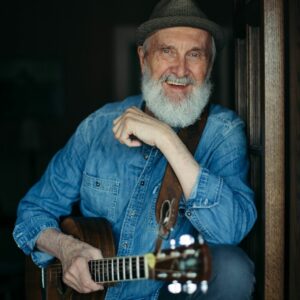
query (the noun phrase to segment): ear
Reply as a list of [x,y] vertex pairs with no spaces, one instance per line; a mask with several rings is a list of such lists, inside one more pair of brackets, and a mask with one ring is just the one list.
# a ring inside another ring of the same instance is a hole
[[138,46],[137,50],[139,58],[140,66],[142,74],[144,72],[145,60],[145,55],[144,50],[142,46]]

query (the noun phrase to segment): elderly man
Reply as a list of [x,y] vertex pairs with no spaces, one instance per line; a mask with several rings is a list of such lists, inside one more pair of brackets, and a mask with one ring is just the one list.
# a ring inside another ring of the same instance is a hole
[[[254,283],[253,264],[245,254],[236,246],[250,230],[256,218],[256,212],[252,192],[247,183],[248,161],[244,125],[234,112],[217,105],[208,104],[211,91],[210,75],[216,51],[221,49],[224,41],[222,29],[206,17],[193,0],[162,0],[155,8],[149,20],[141,25],[137,30],[138,52],[142,74],[142,95],[130,97],[119,103],[108,104],[84,120],[65,147],[55,155],[42,178],[20,202],[14,236],[16,241],[26,254],[31,254],[34,262],[40,266],[45,266],[55,256],[62,262],[65,283],[80,293],[86,293],[103,289],[102,285],[96,283],[92,280],[88,267],[89,260],[102,258],[101,251],[60,231],[58,218],[70,214],[72,205],[79,200],[82,216],[103,217],[111,223],[118,256],[138,255],[154,251],[158,232],[158,225],[155,216],[155,205],[162,187],[173,185],[163,180],[166,165],[172,169],[182,191],[176,225],[170,233],[169,239],[178,239],[181,234],[188,233],[195,236],[200,232],[210,247],[212,258],[212,273],[207,294],[202,294],[200,289],[193,295],[193,299],[250,299]],[[105,299],[163,299],[167,293],[160,281],[144,281],[120,283],[107,290]],[[205,125],[200,141],[196,145],[195,153],[191,153],[186,144],[178,135],[181,130],[188,132],[199,122]],[[162,248],[169,248],[169,240],[162,241]],[[186,295],[180,294],[177,299],[185,299]],[[204,119],[205,110],[208,116],[205,124]]]

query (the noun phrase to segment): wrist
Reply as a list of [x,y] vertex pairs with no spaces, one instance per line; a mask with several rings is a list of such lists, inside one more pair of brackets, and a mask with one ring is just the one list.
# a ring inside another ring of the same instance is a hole
[[156,146],[166,157],[166,155],[172,148],[175,144],[175,142],[178,138],[179,139],[175,131],[170,127],[166,125],[162,132],[159,136],[158,143],[157,141]]
[[62,261],[64,259],[66,251],[67,250],[72,248],[72,246],[76,240],[72,237],[72,236],[61,233],[57,236],[56,243],[58,248],[57,254],[57,258]]

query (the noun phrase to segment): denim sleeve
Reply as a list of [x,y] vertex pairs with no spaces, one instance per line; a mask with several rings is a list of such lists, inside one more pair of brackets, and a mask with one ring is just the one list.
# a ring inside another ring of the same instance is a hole
[[53,158],[49,164],[46,171],[40,181],[33,186],[20,202],[18,207],[16,224],[13,234],[15,240],[19,248],[23,250],[26,255],[31,254],[34,261],[37,265],[41,266],[45,265],[53,258],[47,254],[39,251],[35,248],[36,240],[41,232],[46,229],[51,228],[59,229],[59,218],[70,214],[73,204],[78,200],[79,196],[83,167],[88,151],[88,143],[84,140],[86,127],[84,122],[78,129],[63,149],[58,152]]
[[206,165],[202,165],[195,185],[189,199],[186,202],[186,216],[197,230],[201,232],[206,241],[210,243],[235,244],[239,243],[251,229],[256,219],[256,210],[254,202],[254,193],[249,187],[247,180],[249,165],[247,150],[247,144],[242,123],[230,129],[218,139],[210,153],[210,158],[206,163]]

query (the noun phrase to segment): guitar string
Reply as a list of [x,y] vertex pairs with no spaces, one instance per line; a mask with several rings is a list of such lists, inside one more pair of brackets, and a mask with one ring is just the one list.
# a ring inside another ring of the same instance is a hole
[[[130,262],[126,260],[130,258],[128,257],[122,257],[118,258],[110,258],[98,260],[93,260],[89,261],[90,265],[90,271],[91,273],[107,271],[107,268],[109,268],[109,266],[117,266],[119,263],[119,268],[123,270],[123,261],[125,260],[126,267],[130,267]],[[56,264],[51,266],[51,269],[54,274],[60,275],[62,272],[62,267],[60,264]],[[131,261],[131,265],[133,268],[138,266],[136,264],[137,257],[131,257],[131,258],[135,259]],[[138,257],[142,260],[140,266],[142,273],[144,270],[144,257],[142,256],[143,257]],[[174,257],[167,257],[163,259],[166,261],[174,259]],[[109,269],[108,275],[112,273],[112,269]],[[158,270],[157,267],[156,270]]]
[[[91,266],[91,268],[96,267],[96,268],[100,267],[107,268],[107,263],[109,266],[114,265],[118,265],[118,264],[113,262],[117,262],[119,263],[119,266],[123,267],[123,262],[124,258],[118,260],[118,261],[115,259],[112,261],[108,259],[104,259],[98,262],[97,260],[93,260],[89,261],[89,263]],[[57,271],[61,271],[62,269],[62,268],[61,264],[54,264],[50,266],[51,270]],[[137,266],[138,264],[133,259],[131,263],[125,260],[125,262],[127,265],[128,266],[132,265],[133,266]],[[141,263],[143,263],[139,265],[143,268],[142,264],[144,264],[144,260],[142,259],[140,259]]]
[[[107,263],[108,262],[115,261],[120,263],[120,261],[123,262],[123,260],[129,259],[130,257],[118,257],[120,258],[104,258],[100,260],[90,260],[89,263],[94,264],[101,264],[103,265]],[[51,265],[51,269],[58,270],[58,271],[62,269],[62,268],[61,264],[57,263],[59,264],[55,264]],[[175,257],[174,257],[169,256],[159,260],[167,261],[170,260],[174,260]],[[142,256],[133,256],[133,257],[130,258],[133,258],[137,259],[139,257],[144,263],[144,257]],[[132,261],[132,264],[136,263],[133,259]],[[121,265],[122,267],[122,264]],[[101,269],[101,266],[100,267]]]

